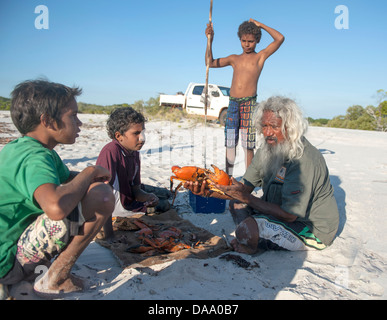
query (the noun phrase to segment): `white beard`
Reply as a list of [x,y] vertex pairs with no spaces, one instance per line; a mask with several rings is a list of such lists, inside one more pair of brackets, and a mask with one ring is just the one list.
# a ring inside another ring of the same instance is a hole
[[288,158],[290,147],[290,143],[285,140],[281,143],[274,145],[275,146],[270,145],[264,140],[260,149],[259,163],[260,163],[262,167],[262,171],[261,173],[262,177],[269,177],[278,172],[278,171],[283,165]]

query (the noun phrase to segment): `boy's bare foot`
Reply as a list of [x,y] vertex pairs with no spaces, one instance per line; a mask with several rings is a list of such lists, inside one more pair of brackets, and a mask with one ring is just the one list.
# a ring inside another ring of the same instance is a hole
[[9,296],[8,286],[3,284],[0,284],[0,301],[2,300],[6,300],[10,297]]
[[84,288],[84,284],[83,280],[71,274],[68,278],[63,281],[59,283],[55,283],[51,281],[48,275],[49,271],[47,271],[45,275],[35,282],[34,286],[34,290],[36,294],[42,297],[51,299],[60,297],[65,294],[82,291]]

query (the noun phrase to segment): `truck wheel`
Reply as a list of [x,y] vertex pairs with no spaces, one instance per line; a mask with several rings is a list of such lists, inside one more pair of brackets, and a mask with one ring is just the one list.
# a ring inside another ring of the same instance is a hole
[[227,113],[227,108],[226,108],[222,110],[219,116],[219,122],[221,126],[225,126]]

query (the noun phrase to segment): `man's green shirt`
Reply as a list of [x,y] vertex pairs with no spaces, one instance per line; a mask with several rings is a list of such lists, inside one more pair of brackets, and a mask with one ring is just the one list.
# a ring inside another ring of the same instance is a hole
[[297,216],[297,220],[302,222],[326,245],[331,244],[337,232],[339,221],[339,215],[336,201],[334,197],[334,191],[330,182],[329,173],[324,158],[318,150],[308,142],[307,138],[303,138],[304,150],[303,156],[299,159],[289,162],[284,163],[282,167],[277,172],[271,176],[263,177],[258,174],[261,172],[261,166],[259,162],[259,149],[242,180],[244,184],[256,187],[257,186],[262,187],[263,193],[262,200],[280,205],[283,210],[289,213]]

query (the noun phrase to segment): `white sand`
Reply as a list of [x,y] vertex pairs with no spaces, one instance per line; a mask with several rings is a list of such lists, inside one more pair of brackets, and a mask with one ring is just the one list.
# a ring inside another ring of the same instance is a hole
[[[326,159],[339,208],[341,222],[338,235],[332,246],[323,251],[293,252],[266,252],[251,256],[239,254],[256,267],[247,270],[218,257],[205,260],[189,259],[170,262],[143,269],[122,269],[110,251],[92,242],[80,257],[73,269],[74,274],[86,278],[90,286],[87,291],[71,295],[66,299],[121,299],[200,300],[212,299],[216,300],[289,299],[387,299],[387,247],[384,242],[387,238],[387,133],[340,129],[310,127],[307,136],[310,142],[320,150]],[[203,166],[203,124],[196,125],[187,123],[151,122],[146,124],[147,141],[141,153],[142,163],[142,179],[144,183],[165,187],[169,186],[170,169],[172,165],[194,165]],[[79,115],[84,124],[80,136],[74,145],[58,146],[56,150],[71,170],[81,170],[95,162],[100,150],[109,140],[105,131],[106,115]],[[176,201],[176,208],[181,217],[221,237],[224,229],[229,239],[233,238],[234,226],[228,210],[223,214],[194,214],[189,206],[187,192],[181,191]],[[208,125],[206,131],[207,142],[206,157],[208,167],[212,162],[224,168],[223,128],[217,125]],[[11,294],[17,299],[39,299],[33,294],[31,284],[25,281],[11,288]],[[239,177],[244,174],[243,151],[239,148],[234,176]],[[0,112],[0,124],[10,124],[9,112]],[[13,132],[4,132],[4,127],[0,137],[15,136]]]

